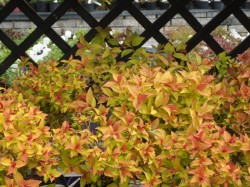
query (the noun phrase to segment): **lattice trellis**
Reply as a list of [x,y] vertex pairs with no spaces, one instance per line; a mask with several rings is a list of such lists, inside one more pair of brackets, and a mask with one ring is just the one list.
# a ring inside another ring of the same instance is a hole
[[[82,6],[78,3],[78,0],[64,0],[59,7],[44,20],[33,10],[29,3],[30,0],[12,0],[0,11],[0,23],[4,21],[13,10],[17,7],[36,25],[36,28],[19,46],[13,41],[0,29],[0,40],[5,46],[11,50],[11,54],[0,64],[0,76],[21,56],[27,56],[26,51],[44,34],[50,38],[52,42],[56,44],[56,46],[64,52],[62,59],[65,59],[76,52],[77,48],[76,45],[71,47],[52,29],[52,25],[56,23],[71,7],[92,29],[84,36],[87,41],[91,41],[94,37],[96,33],[95,27],[99,26],[105,28],[120,15],[123,11],[127,10],[142,26],[145,30],[140,35],[145,38],[139,47],[140,47],[152,37],[160,44],[164,44],[168,42],[168,40],[159,30],[176,15],[180,14],[193,29],[196,33],[187,42],[187,52],[191,51],[192,49],[202,41],[205,41],[210,48],[217,54],[225,50],[214,40],[210,33],[232,14],[235,16],[248,32],[250,32],[250,20],[241,9],[239,6],[247,0],[222,0],[226,7],[220,12],[210,21],[204,26],[199,22],[185,6],[192,0],[169,0],[171,5],[155,22],[151,23],[133,3],[134,0],[120,0],[114,8],[105,16],[99,21],[98,21]],[[244,40],[229,53],[229,55],[234,56],[245,51],[250,45],[250,36],[249,36]]]

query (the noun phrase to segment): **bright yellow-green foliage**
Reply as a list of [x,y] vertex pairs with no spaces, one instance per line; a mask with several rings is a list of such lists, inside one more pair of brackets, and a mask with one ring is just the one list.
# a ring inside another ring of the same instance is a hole
[[[81,185],[90,184],[98,186],[127,186],[132,181],[140,181],[145,187],[160,186],[178,186],[182,187],[211,186],[215,187],[226,186],[250,186],[250,141],[248,137],[249,115],[250,77],[249,56],[248,52],[242,55],[237,62],[221,54],[221,61],[228,61],[219,77],[207,74],[208,70],[213,66],[213,62],[196,54],[183,54],[183,49],[175,49],[169,44],[157,48],[155,53],[147,53],[144,48],[135,49],[143,39],[128,30],[123,44],[119,47],[118,42],[109,37],[108,30],[100,30],[100,34],[89,44],[81,37],[77,53],[81,60],[71,58],[62,62],[60,66],[54,61],[42,63],[37,69],[30,64],[30,71],[27,75],[18,78],[12,88],[5,90],[0,95],[0,185],[38,186],[39,181],[28,179],[35,174],[46,180],[52,180],[60,175],[59,169],[67,173],[74,172],[82,174]],[[135,52],[126,62],[115,60],[120,55],[125,56],[131,52]],[[93,122],[99,125],[93,131]],[[117,47],[107,47],[106,42],[111,44]]]
[[85,98],[86,100],[86,78],[82,75],[82,71],[83,63],[78,60],[71,59],[61,67],[57,67],[59,63],[54,61],[41,63],[37,69],[31,65],[31,70],[26,76],[18,78],[14,83],[13,88],[18,91],[22,93],[24,97],[28,99],[36,105],[42,108],[40,109],[48,114],[47,121],[46,121],[49,126],[56,126],[61,125],[64,120],[72,119],[68,122],[73,123],[75,114],[80,111],[85,109],[86,105]]
[[[21,186],[25,184],[39,185],[40,181],[34,180],[29,180],[25,181],[23,178],[34,170],[36,170],[37,174],[44,176],[44,180],[52,180],[60,175],[56,167],[58,161],[57,159],[58,152],[53,146],[51,132],[49,127],[45,126],[46,114],[40,111],[39,107],[35,106],[23,98],[23,95],[11,89],[7,89],[4,93],[0,95],[0,106],[1,104],[0,113],[0,148],[1,152],[0,157],[0,183],[2,186],[5,182],[9,186],[16,185]],[[14,177],[14,181],[10,178]]]
[[232,66],[227,69],[227,76],[223,80],[226,89],[225,89],[223,94],[224,98],[223,106],[219,112],[220,113],[215,113],[215,118],[217,119],[217,123],[221,125],[226,125],[232,129],[238,134],[240,134],[243,132],[248,134],[250,133],[249,129],[250,119],[249,117],[250,113],[250,104],[249,100],[250,94],[250,66],[249,55],[250,51],[248,49],[243,55],[239,55],[239,59],[242,60],[240,64]]

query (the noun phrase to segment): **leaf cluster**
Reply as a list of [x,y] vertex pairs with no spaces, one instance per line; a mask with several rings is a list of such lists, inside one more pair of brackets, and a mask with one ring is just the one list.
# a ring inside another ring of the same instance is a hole
[[[249,96],[250,92],[249,73],[249,51],[239,57],[237,62],[221,53],[218,63],[227,63],[223,70],[224,75],[220,77],[206,73],[213,67],[214,62],[207,58],[203,58],[197,54],[185,54],[185,49],[180,46],[176,48],[169,44],[162,46],[155,47],[155,53],[149,53],[143,48],[136,49],[144,39],[128,30],[123,37],[122,43],[118,40],[110,36],[110,29],[98,29],[99,33],[89,44],[82,36],[78,45],[77,58],[72,57],[59,63],[53,60],[42,63],[37,68],[30,64],[26,75],[17,78],[11,88],[4,90],[0,95],[0,184],[8,186],[38,186],[39,181],[30,178],[34,174],[42,177],[44,181],[53,180],[63,172],[68,173],[74,172],[81,175],[81,186],[92,184],[98,186],[128,186],[132,182],[140,181],[145,187],[156,186],[178,186],[182,187],[191,186],[250,186],[250,171],[249,160],[250,140],[248,136],[249,116]],[[117,60],[121,54],[126,55],[129,49],[133,54],[127,61]]]

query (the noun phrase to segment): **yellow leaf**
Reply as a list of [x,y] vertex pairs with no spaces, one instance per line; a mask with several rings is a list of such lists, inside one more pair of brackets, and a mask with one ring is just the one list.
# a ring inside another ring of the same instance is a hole
[[147,180],[150,180],[152,177],[151,173],[148,172],[144,172],[145,175]]
[[80,36],[80,43],[82,44],[86,44],[87,43],[82,33]]
[[157,113],[156,109],[155,111],[152,105],[151,110],[151,114],[153,115],[157,114]]
[[147,108],[149,107],[145,104],[142,104],[142,105],[139,110],[140,113],[143,114],[150,114],[150,108]]
[[245,180],[249,182],[250,182],[250,176],[245,176]]
[[165,106],[164,106],[160,108],[164,109],[166,111],[170,117],[171,114],[171,109],[169,107]]
[[164,99],[164,95],[163,92],[160,92],[155,99],[155,105],[156,107],[160,107],[162,104]]
[[211,105],[208,105],[206,101],[200,109],[198,113],[200,116],[203,116],[204,114],[212,112],[214,110],[215,106]]
[[110,97],[114,96],[113,95],[112,91],[108,88],[101,88],[104,93],[105,94]]
[[158,57],[165,65],[169,65],[169,61],[163,56],[159,54]]
[[87,93],[86,98],[87,103],[93,107],[93,109],[96,105],[96,101],[94,97],[92,89],[90,88]]
[[199,125],[199,123],[196,112],[192,109],[190,109],[190,113],[192,120],[192,122],[194,129],[197,129]]
[[71,142],[73,145],[77,145],[79,142],[79,137],[78,136],[75,136],[71,137]]
[[18,172],[15,172],[15,174],[13,176],[16,182],[18,183],[24,180],[22,175]]
[[53,179],[54,177],[57,178],[62,175],[62,173],[55,169],[51,169],[50,172],[49,172],[52,177],[53,175]]
[[175,83],[179,83],[177,84],[185,82],[183,78],[180,74],[176,73],[178,74],[175,74],[177,82]]
[[83,48],[79,49],[78,49],[76,53],[76,56],[80,56],[87,50]]
[[139,91],[140,91],[138,87],[134,86],[132,86],[128,85],[127,88],[128,89],[130,94],[134,97],[136,98],[138,95]]
[[1,158],[0,163],[1,165],[6,166],[10,166],[12,161],[10,159],[6,158],[2,157],[4,158]]
[[168,83],[173,81],[173,77],[170,71],[166,71],[161,78],[161,82],[164,83]]
[[189,126],[186,133],[188,137],[189,136],[190,136],[194,134],[194,129],[192,124],[190,125]]

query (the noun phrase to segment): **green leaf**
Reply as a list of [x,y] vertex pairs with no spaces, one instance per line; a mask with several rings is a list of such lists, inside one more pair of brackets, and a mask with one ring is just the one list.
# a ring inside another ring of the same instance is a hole
[[81,177],[80,184],[81,187],[86,185],[87,183],[87,179],[83,177]]
[[47,187],[55,187],[55,184],[49,184],[47,185],[45,186]]
[[174,51],[174,47],[169,43],[167,43],[164,48],[164,51],[168,54],[172,54]]
[[108,38],[110,35],[111,28],[109,27],[108,27],[104,29],[103,28],[99,26],[100,27],[97,27],[95,28],[103,39]]
[[185,61],[187,61],[187,58],[185,54],[181,53],[175,53],[173,56],[178,59]]
[[123,51],[121,55],[121,57],[123,57],[133,52],[133,50],[131,49],[127,49]]
[[226,51],[223,52],[218,55],[218,56],[220,60],[223,60],[226,56]]
[[96,105],[96,101],[94,96],[93,93],[92,89],[90,88],[87,93],[86,98],[87,103],[93,107],[97,106]]
[[106,58],[106,57],[110,56],[110,49],[109,51],[108,47],[102,55],[102,58]]
[[118,42],[113,38],[112,38],[107,41],[107,42],[112,45],[114,46],[118,46]]
[[161,184],[161,187],[171,187],[169,185],[165,184]]
[[221,62],[216,62],[215,65],[217,69],[220,69],[221,66]]
[[145,37],[138,37],[134,38],[132,42],[132,46],[138,46],[143,42],[144,38]]
[[114,183],[116,182],[112,183],[106,186],[109,187],[118,187],[116,183]]
[[173,166],[176,168],[174,169],[180,170],[181,169],[180,158],[176,157],[178,158],[176,158],[172,160]]
[[80,43],[85,45],[86,47],[88,43],[85,39],[83,35],[84,34],[80,34]]
[[181,43],[177,45],[176,50],[177,51],[185,51],[186,47],[186,44],[185,43]]
[[121,49],[119,47],[115,47],[111,49],[112,54],[113,53],[116,53],[117,54],[121,52]]

